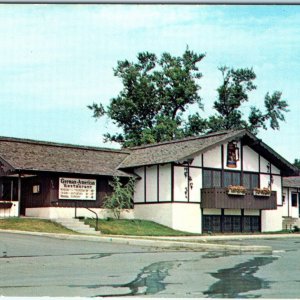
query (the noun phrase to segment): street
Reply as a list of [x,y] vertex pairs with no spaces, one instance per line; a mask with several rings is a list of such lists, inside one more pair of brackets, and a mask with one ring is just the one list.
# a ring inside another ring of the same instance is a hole
[[27,297],[32,296],[71,297],[75,296],[90,297],[131,296],[146,297],[186,297],[213,298],[217,297],[236,298],[299,298],[300,294],[300,239],[296,238],[237,241],[231,242],[236,244],[269,245],[273,247],[274,251],[272,255],[250,254],[238,254],[219,252],[203,252],[183,251],[133,246],[118,244],[70,240],[66,240],[37,236],[0,233],[0,296],[20,296]]

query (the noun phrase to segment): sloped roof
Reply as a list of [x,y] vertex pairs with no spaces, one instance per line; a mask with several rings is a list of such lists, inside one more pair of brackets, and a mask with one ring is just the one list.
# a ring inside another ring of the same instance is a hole
[[289,187],[300,188],[300,176],[293,176],[291,177],[284,177],[283,180],[283,187]]
[[89,147],[65,144],[54,143],[14,138],[0,137],[0,158],[10,165],[14,170],[33,171],[43,171],[56,172],[114,176],[131,176],[121,170],[117,170],[117,166],[123,161],[128,154],[126,151],[108,149],[104,148]]
[[123,150],[116,150],[104,148],[82,146],[22,139],[4,137],[0,137],[0,161],[6,165],[11,166],[11,170],[60,172],[65,173],[117,176],[132,176],[126,172],[126,169],[141,166],[174,162],[182,162],[187,160],[207,151],[216,146],[235,139],[242,139],[244,144],[248,144],[256,151],[269,159],[269,161],[282,170],[282,175],[286,176],[299,175],[299,170],[264,143],[246,130],[230,130],[194,137],[160,143],[141,146]]
[[175,162],[181,162],[207,151],[216,146],[235,139],[243,138],[244,142],[266,157],[276,166],[283,170],[283,175],[289,176],[297,174],[297,169],[290,163],[277,153],[271,148],[245,129],[240,130],[231,130],[218,132],[210,134],[178,140],[130,148],[131,154],[125,158],[125,160],[120,164],[119,169],[123,169],[148,165]]
[[181,161],[190,157],[194,155],[205,151],[212,147],[225,142],[229,140],[238,136],[245,134],[245,130],[238,130],[234,131],[224,131],[206,135],[165,142],[137,147],[130,148],[132,154],[126,158],[121,164],[118,168],[125,168],[132,167],[155,164],[173,162]]

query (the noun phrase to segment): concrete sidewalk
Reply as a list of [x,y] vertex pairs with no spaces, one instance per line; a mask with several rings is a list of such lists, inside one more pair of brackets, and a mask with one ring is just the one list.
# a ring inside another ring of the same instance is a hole
[[230,235],[208,236],[195,236],[173,237],[157,237],[149,236],[145,237],[131,236],[121,236],[101,235],[97,236],[93,235],[61,234],[34,232],[28,232],[13,230],[0,230],[0,232],[5,232],[9,233],[42,236],[61,239],[101,242],[110,243],[119,243],[138,246],[160,248],[167,248],[173,250],[213,251],[225,251],[239,253],[247,253],[252,252],[264,254],[272,254],[272,248],[268,246],[252,245],[238,245],[222,244],[221,241],[233,241],[246,239],[275,238],[273,239],[282,238],[300,238],[300,235],[296,234],[270,234],[248,235]]

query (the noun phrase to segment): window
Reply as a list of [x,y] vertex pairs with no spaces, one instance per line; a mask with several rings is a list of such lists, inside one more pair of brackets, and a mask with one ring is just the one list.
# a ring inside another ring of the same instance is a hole
[[203,170],[203,188],[221,187],[221,171],[215,170]]
[[291,196],[291,203],[292,207],[297,207],[298,205],[298,194],[296,193],[292,193]]
[[4,179],[0,180],[0,199],[3,200],[13,200],[17,199],[17,185],[14,179],[8,179],[2,178]]
[[228,187],[230,185],[241,185],[240,172],[235,172],[225,171],[224,174],[224,187]]
[[243,176],[243,186],[248,189],[255,189],[255,188],[259,187],[259,178],[258,174],[254,173],[244,173]]
[[35,186],[34,184],[32,190],[33,194],[37,194],[40,193],[40,185],[39,184],[35,184]]

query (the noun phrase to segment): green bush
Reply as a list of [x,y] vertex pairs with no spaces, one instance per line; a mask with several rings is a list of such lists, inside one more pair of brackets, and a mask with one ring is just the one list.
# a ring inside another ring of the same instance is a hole
[[104,200],[103,207],[112,211],[114,216],[116,219],[120,219],[121,211],[123,210],[127,210],[133,207],[132,200],[133,200],[134,186],[134,179],[132,178],[125,184],[121,184],[119,177],[114,177],[112,181],[108,183],[113,187],[113,192],[112,194],[105,197]]

